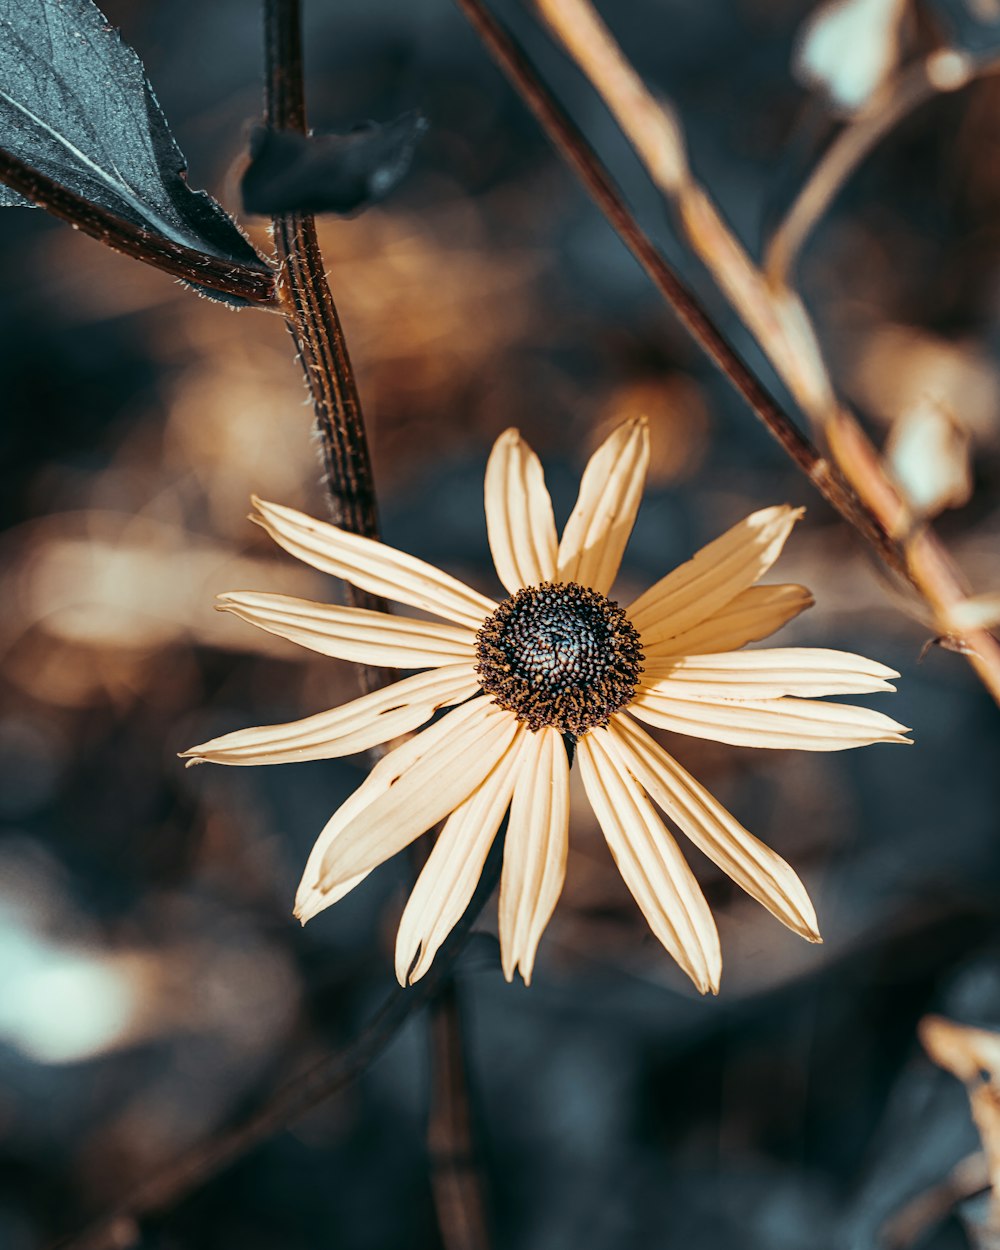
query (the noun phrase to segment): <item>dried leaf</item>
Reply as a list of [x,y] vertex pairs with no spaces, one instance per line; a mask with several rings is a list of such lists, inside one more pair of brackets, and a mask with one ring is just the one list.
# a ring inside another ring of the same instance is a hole
[[249,213],[270,214],[292,211],[331,212],[345,216],[385,197],[408,172],[417,142],[428,127],[422,115],[410,112],[386,124],[367,122],[342,135],[304,135],[258,128],[251,139],[252,162],[244,175],[242,186],[244,208]]
[[[994,1194],[994,1205],[1000,1192],[1000,1033],[968,1026],[937,1016],[928,1016],[921,1021],[919,1032],[922,1044],[933,1061],[950,1072],[965,1084],[974,1120],[982,1142]],[[995,1204],[991,1226],[997,1231]]]
[[923,402],[909,409],[894,423],[886,448],[886,455],[892,475],[902,490],[913,513],[920,518],[930,518],[947,508],[960,507],[968,501],[972,492],[972,478],[969,453],[969,433],[944,405],[926,397]]
[[895,67],[899,57],[899,26],[903,8],[902,0],[829,0],[814,11],[802,30],[795,58],[794,70],[800,80],[823,91],[837,111],[851,113],[861,108]]

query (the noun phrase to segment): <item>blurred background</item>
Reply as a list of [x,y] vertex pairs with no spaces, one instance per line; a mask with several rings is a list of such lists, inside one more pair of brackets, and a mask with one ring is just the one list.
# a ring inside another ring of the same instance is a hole
[[[915,745],[829,755],[751,751],[664,736],[680,761],[800,871],[816,902],[826,945],[805,945],[690,851],[719,919],[726,965],[720,998],[701,1000],[653,939],[620,881],[582,794],[575,794],[569,876],[529,990],[502,981],[491,904],[458,966],[473,1111],[497,1250],[868,1247],[905,1201],[937,1184],[978,1144],[962,1086],[923,1056],[915,1026],[931,1009],[974,1024],[1000,1025],[1000,715],[960,657],[927,643],[932,635],[694,347],[546,142],[449,0],[345,0],[306,6],[311,124],[329,131],[419,108],[431,122],[409,177],[387,202],[322,227],[322,242],[366,406],[386,539],[495,594],[482,511],[482,475],[491,440],[515,423],[542,455],[560,523],[570,511],[584,457],[610,424],[641,410],[652,418],[654,468],[618,588],[624,600],[750,511],[775,502],[809,505],[771,580],[806,582],[818,601],[781,641],[862,651],[901,670],[900,694],[868,701],[914,729]],[[326,507],[306,393],[281,319],[213,304],[38,213],[6,209],[0,241],[0,370],[3,378],[0,678],[0,1248],[30,1250],[77,1228],[167,1161],[263,1101],[281,1081],[355,1036],[393,984],[391,945],[412,870],[401,856],[302,931],[290,915],[294,889],[315,834],[364,774],[363,759],[255,769],[181,768],[176,752],[226,730],[304,716],[355,696],[353,671],[212,612],[216,592],[250,588],[335,599],[338,586],[285,556],[245,520],[251,491],[323,515]],[[972,499],[942,519],[942,531],[977,591],[1000,587],[1000,126],[1000,82],[987,78],[916,113],[860,168],[809,246],[800,275],[837,383],[878,441],[929,396],[953,413],[968,451]],[[429,1039],[420,1013],[360,1080],[144,1228],[144,1245],[169,1250],[380,1250],[439,1247],[427,1158]],[[811,10],[799,0],[618,0],[604,12],[644,76],[679,104],[695,169],[755,254],[834,129],[834,113],[793,75],[795,40]],[[235,213],[248,125],[259,115],[259,28],[252,4],[107,0],[104,10],[142,57],[192,174]],[[665,214],[607,115],[521,6],[498,7],[614,171],[642,219],[771,386],[776,384],[672,234]],[[906,46],[927,49],[946,29],[976,49],[1000,43],[996,12],[955,5],[907,15]],[[941,1250],[968,1244],[954,1215],[912,1240]],[[245,220],[258,247],[269,247],[262,221]]]

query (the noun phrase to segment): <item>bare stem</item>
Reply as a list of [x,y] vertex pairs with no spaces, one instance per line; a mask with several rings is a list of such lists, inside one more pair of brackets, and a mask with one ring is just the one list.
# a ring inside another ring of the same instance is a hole
[[962,577],[933,533],[925,528],[902,548],[891,537],[904,503],[882,467],[881,459],[854,418],[837,402],[808,314],[798,297],[788,287],[774,292],[689,170],[680,125],[671,113],[654,100],[587,0],[537,0],[548,24],[605,101],[661,191],[676,210],[682,232],[747,325],[804,411],[829,442],[834,463],[825,460],[753,377],[641,229],[584,137],[571,123],[508,35],[501,29],[480,0],[457,0],[560,150],[693,335],[720,366],[796,464],[894,572],[902,574],[927,605],[939,630],[954,639],[994,699],[1000,704],[1000,644],[988,631],[958,629],[956,611],[967,597]]
[[907,67],[847,123],[827,149],[799,191],[785,216],[773,233],[765,253],[763,268],[771,285],[777,289],[787,284],[798,256],[807,238],[853,172],[884,137],[904,119],[925,103],[941,94],[961,89],[976,76],[997,72],[1000,68],[997,58],[977,59],[969,54],[951,49],[939,49],[921,61]]
[[889,536],[864,509],[806,435],[783,410],[723,336],[697,298],[673,271],[638,222],[601,161],[518,47],[481,0],[455,0],[555,146],[689,332],[737,390],[787,454],[827,500],[900,573],[904,567]]
[[430,1006],[432,1057],[431,1114],[428,1135],[432,1185],[439,1226],[445,1250],[485,1250],[490,1244],[481,1175],[476,1160],[475,1143],[468,1098],[468,1080],[464,1062],[461,1006],[455,983],[451,978]]
[[238,263],[185,247],[120,217],[99,205],[87,201],[23,162],[10,152],[0,149],[0,181],[51,214],[65,221],[114,250],[150,265],[186,282],[263,307],[276,305],[275,276],[269,265],[261,257],[259,267]]

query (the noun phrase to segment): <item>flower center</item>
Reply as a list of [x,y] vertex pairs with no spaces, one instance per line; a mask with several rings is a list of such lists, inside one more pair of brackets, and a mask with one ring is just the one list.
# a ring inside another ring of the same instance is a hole
[[548,725],[574,737],[607,723],[611,715],[630,702],[641,671],[640,636],[619,605],[593,590],[574,583],[546,583],[523,589],[502,603],[477,633],[477,667],[483,690],[535,732]]

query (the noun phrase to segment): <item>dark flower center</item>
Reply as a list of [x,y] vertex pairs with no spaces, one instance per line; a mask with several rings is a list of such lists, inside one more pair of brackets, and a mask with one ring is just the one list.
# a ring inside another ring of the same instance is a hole
[[500,706],[511,711],[534,732],[548,725],[576,738],[595,727],[607,725],[610,716],[631,701],[643,661],[639,634],[618,605],[595,591],[574,583],[545,583],[521,590],[502,603],[477,633],[477,670],[484,691]]

